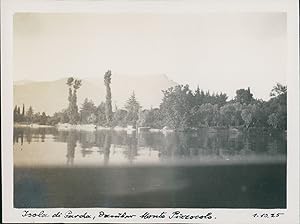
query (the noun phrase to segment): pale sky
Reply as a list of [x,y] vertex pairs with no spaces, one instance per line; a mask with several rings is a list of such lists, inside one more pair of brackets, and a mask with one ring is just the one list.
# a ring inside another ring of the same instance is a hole
[[286,52],[287,48],[286,31],[286,13],[217,13],[195,14],[43,14],[19,13],[14,16],[14,80],[55,80],[73,75],[80,78],[92,76],[103,76],[108,69],[112,70],[112,74],[145,76],[161,74],[165,74],[174,81],[180,84],[188,84],[194,89],[198,84],[202,89],[218,92],[222,91],[232,97],[237,89],[250,87],[256,98],[268,99],[271,88],[278,82],[286,84]]

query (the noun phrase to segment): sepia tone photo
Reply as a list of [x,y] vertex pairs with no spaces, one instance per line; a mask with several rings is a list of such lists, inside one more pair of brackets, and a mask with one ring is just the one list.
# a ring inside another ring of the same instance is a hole
[[13,128],[13,204],[15,208],[261,208],[266,209],[287,207],[287,83],[286,75],[287,27],[287,14],[282,12],[194,13],[196,14],[121,13],[15,13],[13,20]]

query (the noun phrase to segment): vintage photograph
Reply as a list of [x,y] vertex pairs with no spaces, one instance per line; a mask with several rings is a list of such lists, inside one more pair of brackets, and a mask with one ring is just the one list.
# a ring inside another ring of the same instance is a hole
[[72,13],[19,12],[13,15],[13,133],[13,208],[244,208],[279,209],[287,208],[287,16],[284,12],[222,12],[188,13]]

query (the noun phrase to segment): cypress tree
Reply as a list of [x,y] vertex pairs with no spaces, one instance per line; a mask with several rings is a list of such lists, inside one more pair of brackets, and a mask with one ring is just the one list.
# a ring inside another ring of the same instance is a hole
[[104,78],[104,84],[106,88],[106,97],[105,112],[106,116],[107,126],[111,126],[112,120],[112,100],[110,84],[111,84],[111,76],[112,74],[110,70],[109,70],[105,73]]
[[22,112],[22,116],[24,119],[25,113],[25,107],[23,103]]

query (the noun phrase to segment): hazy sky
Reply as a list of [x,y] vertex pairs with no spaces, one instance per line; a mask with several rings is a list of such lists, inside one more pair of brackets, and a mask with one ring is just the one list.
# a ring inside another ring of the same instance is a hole
[[271,88],[277,82],[286,83],[286,13],[227,13],[187,14],[27,14],[16,14],[14,18],[14,80],[54,80],[73,75],[78,77],[103,76],[106,70],[111,69],[113,74],[140,75],[138,76],[165,74],[171,79],[181,84],[188,84],[194,89],[197,85],[206,90],[226,92],[232,98],[236,89],[250,87],[256,98],[268,99]]

